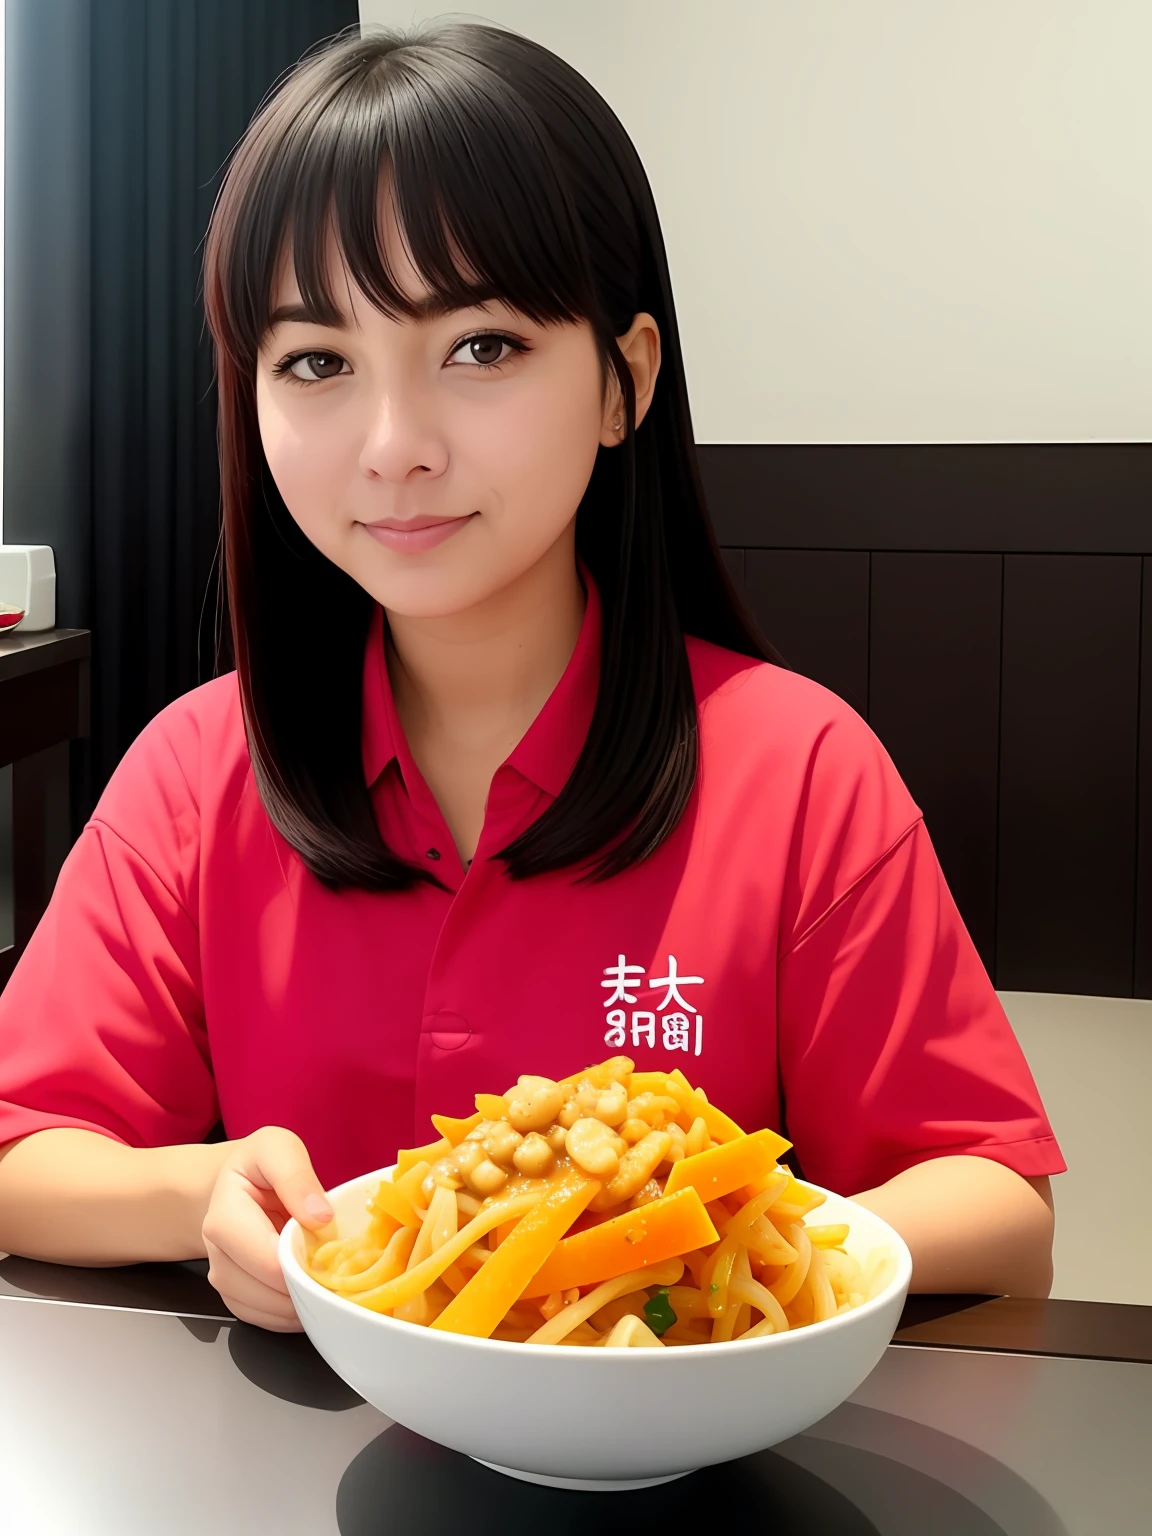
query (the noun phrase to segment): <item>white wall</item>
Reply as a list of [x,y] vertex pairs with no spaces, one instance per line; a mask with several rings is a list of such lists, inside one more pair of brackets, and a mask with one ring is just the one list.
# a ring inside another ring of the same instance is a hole
[[[588,76],[619,114],[645,161],[662,216],[683,333],[698,439],[711,442],[1032,441],[1148,438],[1152,415],[1152,6],[1145,0],[488,0],[483,13],[550,46]],[[360,0],[363,21],[403,25],[443,13],[445,4]]]
[[1003,991],[1000,996],[1036,1080],[1069,1171],[1053,1180],[1056,1215],[1054,1298],[1152,1305],[1152,1200],[1148,1179],[1147,1087],[1152,1080],[1152,1001]]

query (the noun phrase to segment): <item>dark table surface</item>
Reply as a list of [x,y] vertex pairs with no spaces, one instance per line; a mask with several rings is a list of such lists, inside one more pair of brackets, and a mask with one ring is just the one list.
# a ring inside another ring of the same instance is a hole
[[765,1452],[649,1490],[617,1494],[564,1493],[514,1481],[421,1439],[370,1408],[330,1372],[303,1336],[272,1335],[231,1319],[197,1263],[86,1271],[11,1258],[0,1261],[0,1531],[15,1536],[172,1536],[195,1532],[365,1536],[369,1533],[565,1536],[569,1532],[677,1532],[827,1536],[1143,1536],[1151,1527],[1152,1307],[968,1297],[911,1297],[893,1347],[851,1400],[809,1431]]

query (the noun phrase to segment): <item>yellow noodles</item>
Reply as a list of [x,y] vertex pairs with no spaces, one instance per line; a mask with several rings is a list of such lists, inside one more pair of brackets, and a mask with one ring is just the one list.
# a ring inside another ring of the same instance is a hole
[[[520,1343],[639,1348],[683,1347],[761,1337],[827,1320],[877,1294],[891,1279],[891,1262],[874,1260],[865,1268],[843,1248],[849,1230],[842,1224],[806,1227],[806,1219],[825,1199],[775,1162],[787,1144],[767,1130],[747,1136],[680,1073],[636,1072],[630,1059],[617,1057],[562,1080],[523,1076],[502,1095],[477,1094],[477,1113],[465,1120],[435,1117],[441,1140],[400,1156],[401,1173],[368,1201],[369,1227],[360,1237],[340,1237],[334,1223],[305,1237],[305,1267],[316,1281],[350,1301],[409,1323]],[[495,1252],[500,1263],[480,1279]]]

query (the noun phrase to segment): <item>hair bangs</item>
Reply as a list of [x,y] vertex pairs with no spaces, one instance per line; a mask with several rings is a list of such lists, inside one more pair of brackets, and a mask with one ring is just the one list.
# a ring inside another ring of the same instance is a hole
[[[331,82],[284,131],[275,97],[265,109],[267,151],[245,179],[245,206],[233,210],[231,247],[222,264],[227,280],[228,331],[252,359],[273,323],[274,290],[283,261],[290,260],[304,308],[320,324],[337,325],[347,311],[336,287],[342,275],[381,311],[396,319],[427,315],[429,302],[446,312],[500,300],[540,325],[588,320],[603,332],[595,279],[581,226],[556,156],[531,107],[490,67],[461,53],[448,58],[414,47],[376,58],[372,67]],[[426,291],[415,295],[401,285],[382,235],[389,201],[404,250]]]

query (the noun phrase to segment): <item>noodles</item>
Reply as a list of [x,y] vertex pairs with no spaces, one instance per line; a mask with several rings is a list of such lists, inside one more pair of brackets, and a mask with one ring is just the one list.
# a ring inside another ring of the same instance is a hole
[[785,1268],[785,1273],[769,1287],[776,1300],[785,1308],[795,1300],[806,1282],[814,1248],[801,1224],[790,1224],[784,1235],[796,1249],[798,1259]]
[[767,1332],[783,1332],[788,1330],[788,1322],[782,1306],[769,1290],[750,1275],[737,1277],[731,1288],[732,1296],[738,1301],[749,1304],[759,1310],[762,1315],[762,1323],[769,1325],[761,1330]]
[[525,1076],[503,1095],[478,1094],[476,1114],[463,1119],[433,1116],[441,1140],[399,1154],[396,1176],[373,1191],[363,1236],[340,1237],[333,1224],[305,1239],[305,1267],[313,1279],[351,1302],[419,1326],[520,1343],[617,1348],[685,1347],[763,1337],[828,1320],[876,1295],[892,1277],[889,1259],[871,1259],[866,1269],[845,1250],[846,1225],[805,1226],[824,1198],[777,1163],[789,1144],[769,1130],[745,1133],[679,1073],[635,1072],[631,1060],[619,1056],[562,1080]]
[[672,1260],[647,1272],[638,1271],[605,1282],[579,1301],[567,1307],[540,1327],[532,1336],[530,1342],[539,1343],[561,1343],[577,1324],[584,1322],[608,1303],[633,1290],[646,1281],[669,1286],[675,1283],[683,1273],[683,1263],[678,1260]]

